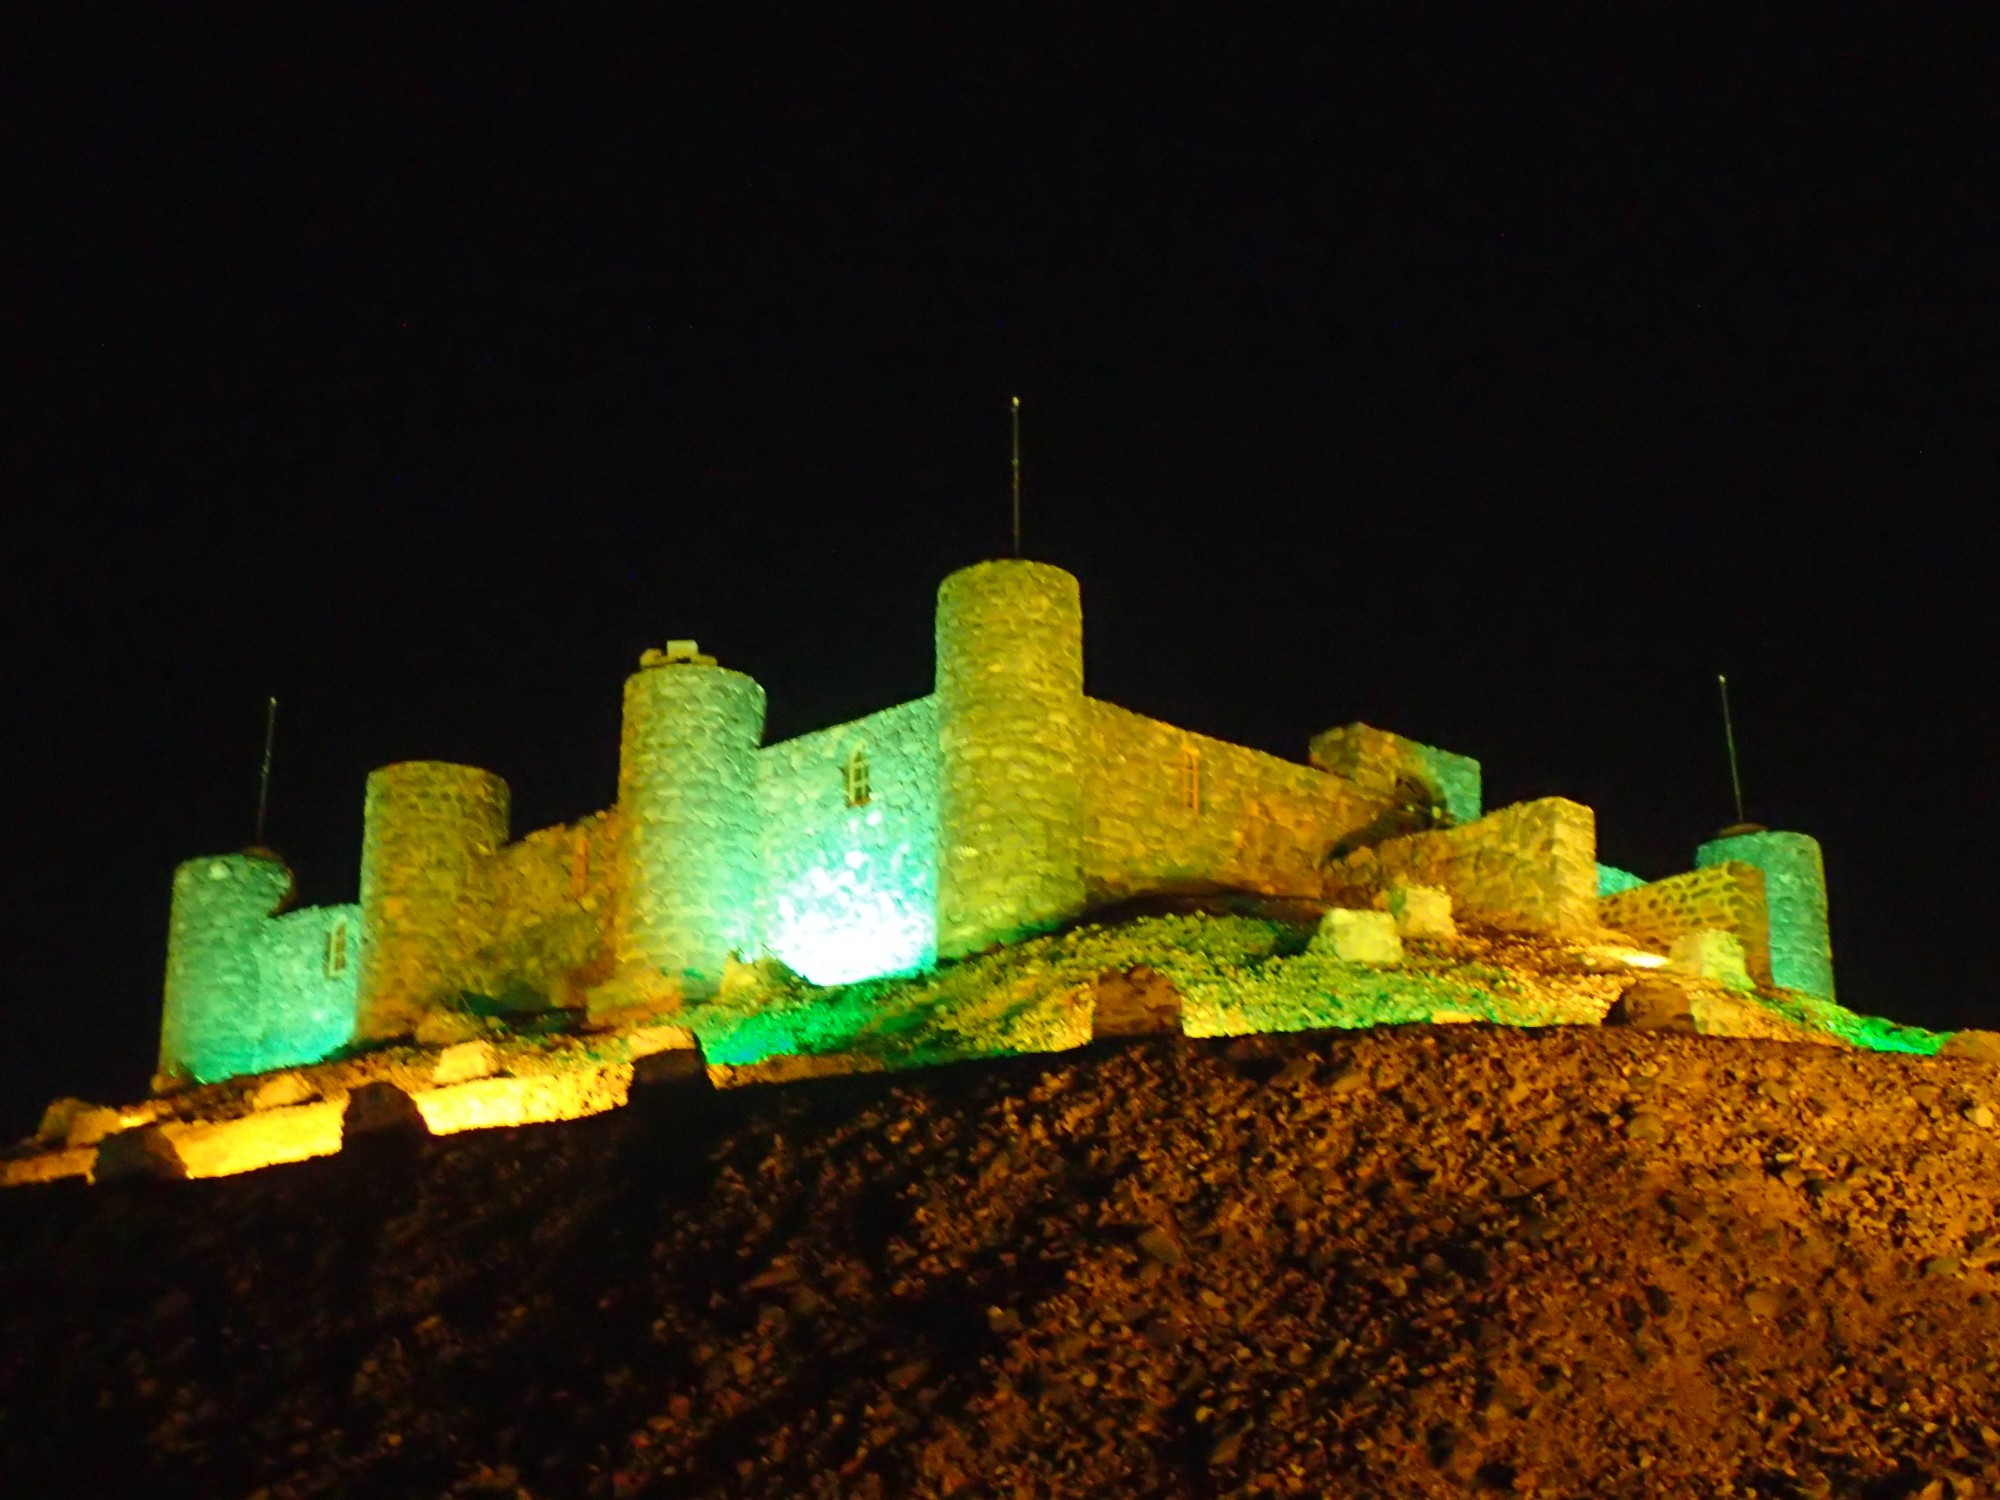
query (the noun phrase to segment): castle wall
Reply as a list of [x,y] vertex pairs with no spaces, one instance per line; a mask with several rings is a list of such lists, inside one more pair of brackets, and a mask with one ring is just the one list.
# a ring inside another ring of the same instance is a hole
[[291,871],[272,855],[247,853],[192,860],[180,866],[174,879],[159,1068],[165,1078],[201,1082],[317,1061],[349,1041],[354,1031],[361,930],[358,906],[306,908],[278,915],[294,889]]
[[538,830],[495,853],[490,871],[494,916],[490,938],[472,957],[467,986],[512,1011],[584,1005],[584,990],[610,976],[613,959],[614,922],[618,899],[620,820],[614,808],[568,824]]
[[[757,789],[762,841],[762,891],[759,923],[765,951],[817,983],[836,983],[926,968],[935,961],[937,949],[938,762],[936,698],[927,697],[760,750]],[[865,801],[851,805],[857,776],[865,777]]]
[[1494,926],[1561,935],[1583,935],[1595,930],[1598,919],[1594,813],[1587,807],[1558,797],[1508,806],[1461,827],[1402,836],[1356,852],[1328,870],[1326,893],[1335,900],[1368,900],[1399,882],[1438,885],[1449,891],[1460,914]]
[[1831,1000],[1835,994],[1825,873],[1820,845],[1806,834],[1771,830],[1720,838],[1699,846],[1696,866],[1704,868],[1739,860],[1763,871],[1768,912],[1772,980],[1776,985]]
[[1436,795],[1453,824],[1469,823],[1482,815],[1482,767],[1476,759],[1433,747],[1384,730],[1357,723],[1322,732],[1311,741],[1308,760],[1314,767],[1350,780],[1364,792],[1386,800],[1394,799],[1401,779],[1412,778]]
[[1063,570],[1020,559],[980,563],[950,575],[939,589],[936,619],[936,694],[939,756],[938,951],[952,958],[1053,926],[1084,907],[1084,820],[1079,758],[1085,742],[1081,607],[1077,581]]
[[1336,839],[1373,817],[1381,802],[1336,776],[1179,728],[1100,700],[1085,700],[1088,753],[1084,758],[1084,875],[1089,899],[1096,904],[1161,889],[1228,888],[1274,895],[1317,896],[1321,884],[1321,863]]
[[1729,861],[1629,888],[1600,899],[1598,904],[1601,923],[1664,951],[1677,938],[1691,931],[1714,929],[1733,933],[1741,943],[1748,973],[1761,984],[1773,983],[1764,875],[1757,868],[1739,861]]
[[684,995],[711,992],[730,954],[755,952],[759,862],[757,752],[766,707],[763,689],[746,675],[704,663],[664,662],[644,666],[626,680],[620,766],[621,915],[616,961],[642,983],[656,983]]
[[409,1034],[428,1010],[463,993],[472,974],[474,955],[491,941],[495,917],[491,856],[508,842],[509,794],[505,782],[485,770],[439,762],[404,762],[371,772],[366,785],[360,903],[367,934],[360,977],[358,1035],[374,1041]]

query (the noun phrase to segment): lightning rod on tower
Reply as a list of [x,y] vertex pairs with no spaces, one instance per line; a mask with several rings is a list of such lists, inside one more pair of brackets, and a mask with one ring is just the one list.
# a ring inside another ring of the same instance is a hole
[[277,700],[272,696],[267,699],[266,723],[257,799],[253,848],[264,847],[269,788],[272,768]]
[[1011,429],[1012,535],[1013,555],[1018,558],[1022,553],[1021,536],[1021,461],[1020,438],[1020,398],[1016,395],[1011,398]]

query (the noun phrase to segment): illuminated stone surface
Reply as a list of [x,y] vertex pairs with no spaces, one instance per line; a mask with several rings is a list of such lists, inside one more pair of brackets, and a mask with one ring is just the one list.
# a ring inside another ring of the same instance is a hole
[[1084,800],[1078,760],[1085,743],[1081,607],[1076,579],[1043,564],[1010,560],[979,564],[952,574],[940,589],[935,629],[941,838],[938,849],[938,952],[949,958],[1054,925],[1084,905]]
[[1684,935],[1711,928],[1735,936],[1749,972],[1758,982],[1773,983],[1764,876],[1759,869],[1741,861],[1729,860],[1620,891],[1598,901],[1602,924],[1657,948],[1669,949]]
[[1701,845],[1697,852],[1697,867],[1705,868],[1736,860],[1763,871],[1769,918],[1769,947],[1772,976],[1776,985],[1827,1000],[1835,999],[1835,992],[1824,865],[1819,843],[1805,834],[1771,830],[1717,839]]
[[1386,911],[1344,909],[1338,908],[1326,912],[1309,950],[1343,962],[1376,965],[1396,965],[1403,960],[1403,948],[1393,917]]
[[[162,1037],[161,1088],[198,1089],[240,1076],[309,1064],[323,1099],[356,1085],[342,1057],[358,1043],[409,1093],[488,1082],[479,1118],[556,1109],[516,1079],[587,1073],[636,1059],[635,1029],[667,1021],[698,1037],[715,1070],[767,1069],[786,1057],[852,1069],[1061,1048],[1088,1039],[1102,973],[1151,964],[1181,996],[1187,1029],[1214,1033],[1443,1018],[1594,1022],[1609,1003],[1485,983],[1468,955],[1497,933],[1563,945],[1564,961],[1610,975],[1665,958],[1676,937],[1709,927],[1733,933],[1761,990],[1752,1007],[1715,985],[1709,1026],[1830,1032],[1863,1045],[1916,1046],[1905,1032],[1834,1007],[1817,845],[1797,834],[1755,834],[1703,846],[1699,870],[1649,883],[1597,863],[1594,814],[1559,797],[1483,812],[1479,762],[1356,723],[1314,737],[1308,765],[1210,738],[1085,695],[1077,580],[1049,565],[1006,559],[952,573],[937,594],[935,692],[850,722],[763,747],[764,691],[685,641],[648,653],[626,684],[617,804],[511,840],[508,787],[489,771],[438,762],[392,764],[367,781],[360,904],[289,911],[290,871],[263,851],[190,861],[176,876]],[[1337,950],[1266,954],[1226,981],[1107,939],[1059,975],[988,964],[994,944],[1029,944],[1085,917],[1209,897],[1289,903],[1301,933],[1331,904],[1424,944],[1394,975]],[[538,1053],[528,1039],[581,1028],[596,1038]],[[466,1051],[381,1062],[403,1040]],[[460,1075],[470,1057],[513,1080]]]
[[1745,990],[1755,987],[1748,971],[1742,946],[1734,933],[1711,929],[1699,929],[1683,933],[1674,939],[1670,952],[1670,966],[1679,973],[1695,977],[1711,979],[1732,989]]
[[471,959],[489,925],[493,891],[488,858],[508,841],[509,793],[504,781],[480,769],[438,762],[407,762],[378,769],[367,778],[359,904],[365,929],[355,1034],[369,1040],[408,1035],[427,1011],[464,991]]

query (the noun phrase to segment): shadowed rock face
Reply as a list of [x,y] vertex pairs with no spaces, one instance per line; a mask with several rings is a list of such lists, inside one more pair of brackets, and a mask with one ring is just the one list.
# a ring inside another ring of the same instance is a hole
[[67,1184],[0,1199],[0,1489],[10,1494],[699,1496],[1708,1494],[1897,1495],[2000,1476],[1998,1075],[1987,1065],[1632,1030],[1509,1032],[1466,1026],[1217,1041],[1143,1039],[1047,1058],[729,1091],[644,1088],[627,1109],[571,1124],[410,1141],[397,1170],[345,1155],[236,1178],[101,1194]]

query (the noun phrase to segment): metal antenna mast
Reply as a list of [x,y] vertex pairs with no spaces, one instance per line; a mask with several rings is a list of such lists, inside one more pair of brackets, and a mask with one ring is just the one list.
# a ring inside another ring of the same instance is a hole
[[267,713],[257,801],[253,847],[262,848],[264,844],[268,798],[273,756],[277,699],[272,696],[267,699]]
[[1719,673],[1717,678],[1720,695],[1725,738],[1735,809],[1735,824],[1740,826],[1746,823],[1736,744],[1734,734],[1726,676]]
[[1020,398],[1016,395],[1011,398],[1011,430],[1012,442],[1011,465],[1012,489],[1012,533],[1013,555],[1018,558],[1021,554],[1021,461],[1020,438]]

